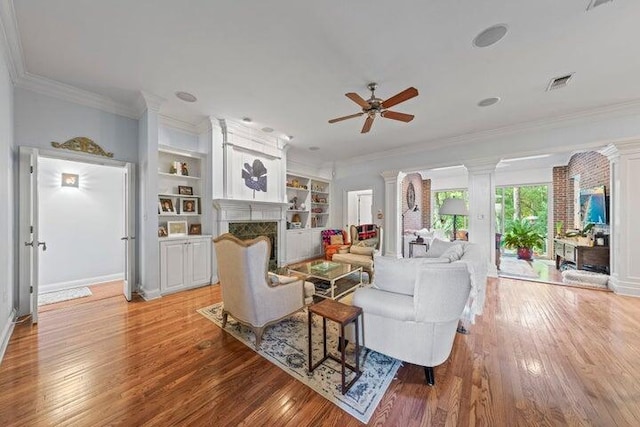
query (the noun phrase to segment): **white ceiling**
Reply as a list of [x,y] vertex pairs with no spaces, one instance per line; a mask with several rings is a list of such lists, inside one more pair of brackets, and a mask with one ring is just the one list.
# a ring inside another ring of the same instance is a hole
[[[305,150],[310,146],[322,147],[315,155],[325,160],[350,157],[366,151],[380,151],[414,143],[435,144],[441,138],[487,130],[640,99],[640,0],[615,0],[586,13],[587,0],[382,1],[368,0],[309,2],[302,1],[122,0],[13,0],[26,71],[110,97],[121,103],[134,104],[140,89],[167,99],[160,112],[195,123],[207,115],[236,120],[248,115],[258,127],[273,127],[279,135],[294,135],[293,146]],[[345,92],[357,92],[367,99],[366,82],[379,82],[378,96],[384,99],[412,85],[421,95],[392,109],[417,115],[410,124],[377,118],[370,133],[360,135],[363,117],[329,125],[327,119],[359,112],[358,106],[344,96]],[[481,30],[498,23],[506,23],[510,29],[503,41],[484,49],[473,48],[471,41]],[[571,84],[563,89],[545,93],[550,78],[575,71]],[[199,98],[194,105],[175,99],[175,91],[189,91]],[[477,107],[478,100],[495,96],[503,98],[499,104],[486,108]]]

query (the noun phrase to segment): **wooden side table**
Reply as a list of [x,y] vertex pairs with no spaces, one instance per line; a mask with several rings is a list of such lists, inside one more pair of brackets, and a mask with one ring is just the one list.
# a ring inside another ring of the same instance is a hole
[[428,251],[429,244],[424,241],[420,242],[419,242],[415,240],[409,242],[409,258],[412,258],[413,256],[413,249],[414,245],[425,246],[425,247]]
[[[354,383],[358,380],[362,373],[360,369],[359,360],[360,347],[359,344],[359,330],[358,319],[362,314],[362,308],[348,305],[329,299],[324,300],[308,307],[308,334],[309,356],[309,372],[313,372],[319,365],[329,358],[341,364],[342,372],[341,393],[345,394]],[[312,315],[314,313],[322,317],[323,323],[323,358],[314,364],[312,354]],[[339,358],[327,352],[327,338],[326,325],[327,319],[334,321],[340,325],[340,334],[339,338],[341,353],[341,357]],[[345,358],[346,344],[344,346],[345,326],[351,322],[355,322],[355,343],[356,347],[355,358],[355,367],[347,363]],[[348,368],[356,374],[354,378],[346,385],[346,368]]]

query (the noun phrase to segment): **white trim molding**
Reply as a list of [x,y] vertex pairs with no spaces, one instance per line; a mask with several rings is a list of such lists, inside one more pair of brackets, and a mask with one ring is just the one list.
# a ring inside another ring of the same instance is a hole
[[44,293],[76,288],[80,287],[97,285],[118,280],[124,280],[124,273],[115,273],[117,274],[106,275],[95,277],[55,283],[39,286],[39,292],[40,294]]
[[15,326],[15,321],[17,313],[14,308],[10,313],[8,318],[4,320],[5,325],[0,336],[0,363],[1,363],[8,345]]

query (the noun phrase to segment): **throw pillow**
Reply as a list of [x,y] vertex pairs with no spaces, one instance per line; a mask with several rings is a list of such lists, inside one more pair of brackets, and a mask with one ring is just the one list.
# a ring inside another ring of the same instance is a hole
[[431,258],[438,258],[442,256],[445,252],[448,249],[456,244],[452,242],[448,242],[435,238],[431,243],[426,255]]
[[376,247],[378,243],[378,239],[376,238],[371,238],[373,239],[368,239],[359,241],[356,245],[356,246],[365,247]]
[[361,255],[365,255],[372,256],[374,251],[374,247],[360,246],[351,246],[350,252],[353,254]]
[[463,246],[459,244],[454,244],[446,250],[439,258],[442,258],[447,259],[451,262],[459,260],[462,257],[463,253]]
[[342,235],[333,235],[331,236],[330,237],[330,244],[333,245],[344,244],[343,237]]

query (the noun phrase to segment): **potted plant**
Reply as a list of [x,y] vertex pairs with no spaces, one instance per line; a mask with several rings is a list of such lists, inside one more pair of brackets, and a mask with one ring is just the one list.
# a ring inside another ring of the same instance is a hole
[[545,239],[544,235],[540,234],[533,223],[526,219],[522,219],[511,222],[503,237],[505,247],[517,250],[517,255],[518,259],[531,260],[533,253],[533,249],[541,249]]

